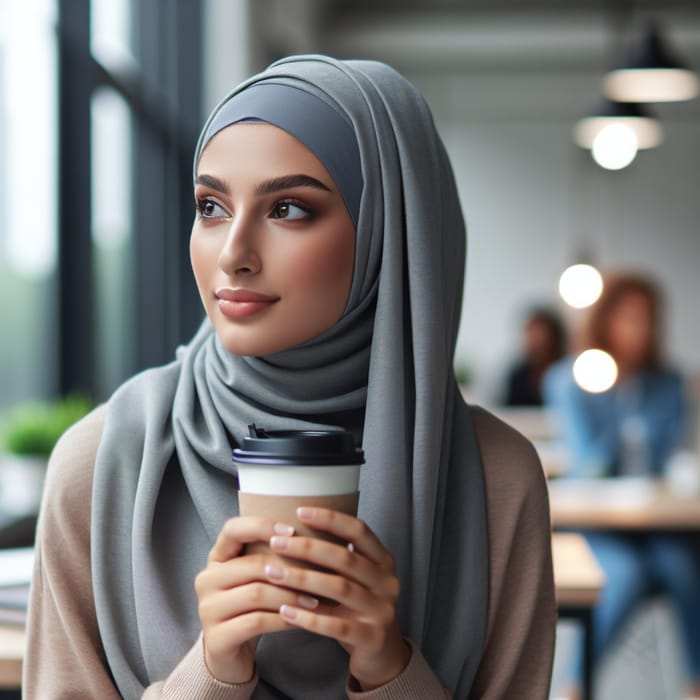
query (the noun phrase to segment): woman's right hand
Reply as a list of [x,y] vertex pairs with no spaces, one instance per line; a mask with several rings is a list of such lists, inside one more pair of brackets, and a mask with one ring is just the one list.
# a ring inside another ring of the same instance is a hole
[[270,583],[264,572],[265,566],[275,560],[275,556],[259,553],[245,554],[245,544],[257,542],[268,543],[273,535],[293,535],[293,526],[264,518],[252,517],[236,517],[226,522],[209,554],[207,567],[196,576],[195,587],[199,603],[198,607],[203,633],[206,664],[211,674],[220,681],[234,684],[247,682],[253,677],[255,669],[255,651],[261,634],[289,628],[279,614],[280,606],[284,604],[314,608],[319,604],[316,600]]

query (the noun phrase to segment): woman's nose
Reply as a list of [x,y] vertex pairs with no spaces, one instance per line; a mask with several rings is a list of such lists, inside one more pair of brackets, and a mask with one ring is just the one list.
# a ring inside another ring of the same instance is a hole
[[234,216],[227,236],[219,257],[219,266],[229,276],[256,274],[263,267],[257,244],[257,235],[251,222],[245,220],[244,216]]

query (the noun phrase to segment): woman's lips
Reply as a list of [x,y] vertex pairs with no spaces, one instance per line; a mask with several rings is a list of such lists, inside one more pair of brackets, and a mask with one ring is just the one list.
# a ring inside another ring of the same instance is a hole
[[216,291],[215,295],[218,301],[218,307],[222,314],[230,318],[236,319],[250,316],[268,308],[279,300],[279,297],[267,295],[252,290],[224,288]]

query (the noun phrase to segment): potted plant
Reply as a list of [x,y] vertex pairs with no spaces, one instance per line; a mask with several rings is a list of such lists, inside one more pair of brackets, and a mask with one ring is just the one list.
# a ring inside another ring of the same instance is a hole
[[11,408],[0,421],[0,510],[7,515],[23,515],[38,510],[48,457],[56,443],[65,430],[91,410],[93,404],[85,396],[73,394],[54,401],[29,401],[18,404]]
[[469,400],[469,395],[474,378],[471,364],[465,360],[461,359],[455,361],[454,368],[454,374],[458,384],[461,393],[465,400]]

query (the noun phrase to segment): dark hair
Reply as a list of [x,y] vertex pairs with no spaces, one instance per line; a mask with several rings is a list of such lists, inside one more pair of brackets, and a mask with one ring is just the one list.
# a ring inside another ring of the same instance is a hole
[[583,349],[596,348],[612,353],[611,347],[608,336],[608,322],[620,301],[629,294],[641,294],[648,300],[654,329],[652,340],[644,363],[644,367],[654,367],[660,364],[660,345],[659,332],[661,317],[661,294],[657,284],[644,275],[637,273],[620,272],[607,275],[604,282],[603,292],[595,304],[591,307],[588,318],[583,330]]
[[556,360],[562,357],[566,353],[567,335],[566,330],[559,314],[553,309],[543,306],[530,308],[524,318],[523,327],[527,328],[535,323],[540,323],[546,325],[551,333],[552,341],[552,361]]

